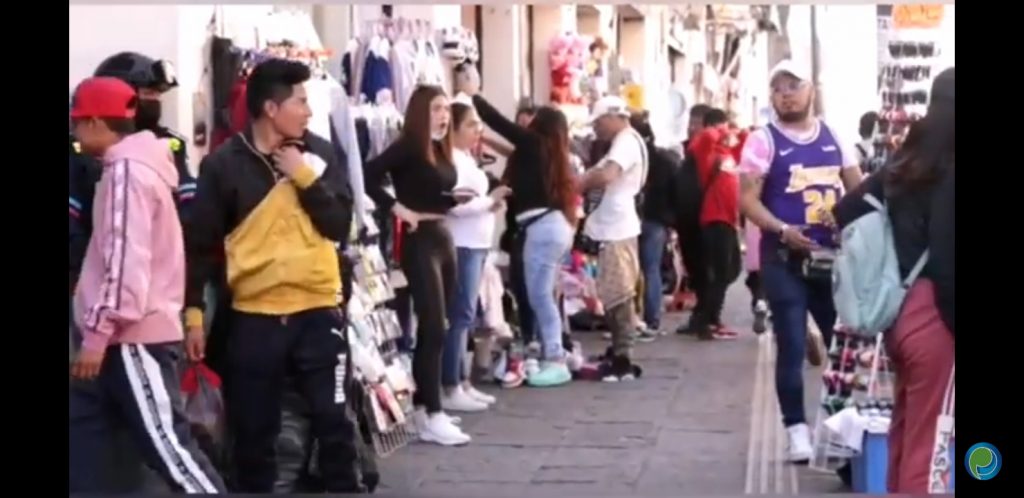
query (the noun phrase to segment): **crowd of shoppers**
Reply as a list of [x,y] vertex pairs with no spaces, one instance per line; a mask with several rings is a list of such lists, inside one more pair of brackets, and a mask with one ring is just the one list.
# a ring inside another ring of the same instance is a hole
[[[787,59],[770,72],[774,121],[748,134],[719,109],[695,105],[681,158],[657,146],[647,117],[617,96],[603,96],[592,106],[591,121],[600,152],[582,174],[575,169],[566,115],[553,106],[523,109],[511,120],[480,96],[477,79],[461,79],[453,99],[440,87],[421,85],[411,95],[400,138],[364,166],[366,194],[401,223],[405,234],[399,257],[418,322],[413,360],[415,426],[422,440],[449,447],[472,441],[449,411],[484,411],[497,400],[470,384],[464,362],[499,215],[507,217],[502,247],[508,252],[523,341],[539,343],[540,364],[524,373],[531,387],[556,387],[572,382],[565,318],[558,299],[561,271],[576,241],[584,240],[598,263],[596,290],[612,340],[600,372],[607,383],[634,380],[641,371],[631,355],[634,340],[659,336],[664,299],[663,260],[675,230],[695,305],[688,325],[678,330],[706,340],[736,339],[738,333],[722,321],[726,291],[744,270],[741,241],[745,223],[748,279],[755,333],[766,330],[769,309],[778,348],[776,390],[790,441],[789,460],[805,463],[813,452],[804,409],[803,369],[809,313],[828,340],[837,320],[828,277],[812,271],[838,249],[837,231],[864,211],[858,199],[866,193],[890,202],[901,271],[908,272],[922,251],[931,250],[929,265],[910,289],[900,316],[886,338],[900,372],[892,434],[892,490],[919,491],[929,455],[924,448],[943,398],[932,379],[953,369],[953,70],[938,77],[928,116],[914,126],[891,163],[862,183],[862,157],[811,112],[815,92],[807,69]],[[71,283],[78,352],[72,367],[69,472],[72,492],[101,491],[97,458],[109,423],[125,423],[145,461],[174,489],[190,493],[218,493],[227,488],[250,493],[272,492],[277,475],[275,442],[281,430],[282,400],[293,382],[308,406],[325,492],[359,492],[357,429],[345,411],[343,359],[347,349],[337,298],[342,286],[337,249],[349,240],[354,197],[331,144],[307,130],[311,112],[304,93],[311,71],[302,63],[271,59],[255,67],[246,86],[250,126],[202,160],[197,190],[182,186],[174,148],[161,140],[149,115],[140,126],[150,88],[169,88],[151,63],[149,80],[101,76],[83,81],[76,91],[71,111],[74,139],[72,170],[84,172],[82,155],[102,158],[86,180],[79,176],[72,196]],[[225,320],[218,354],[231,432],[232,471],[223,480],[193,440],[181,411],[176,370],[181,343],[190,362],[207,361],[204,309],[214,301]],[[509,160],[500,180],[483,171],[476,153],[481,142]],[[582,197],[597,199],[581,220]],[[508,143],[482,137],[487,127]],[[183,199],[190,200],[190,216],[180,217]],[[219,290],[211,301],[205,292],[210,284]],[[84,225],[84,205],[95,205]]]

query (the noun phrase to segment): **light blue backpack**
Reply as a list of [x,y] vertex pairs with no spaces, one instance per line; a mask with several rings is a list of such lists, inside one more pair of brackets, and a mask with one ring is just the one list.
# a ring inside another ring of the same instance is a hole
[[891,327],[896,320],[908,290],[920,274],[928,260],[928,250],[923,253],[906,279],[901,279],[890,219],[885,205],[869,193],[863,199],[875,209],[860,217],[845,227],[841,233],[841,247],[833,266],[833,295],[840,323],[854,333],[864,337],[873,337]]

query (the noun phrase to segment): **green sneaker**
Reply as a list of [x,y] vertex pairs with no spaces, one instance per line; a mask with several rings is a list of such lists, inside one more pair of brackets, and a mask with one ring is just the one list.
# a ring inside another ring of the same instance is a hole
[[551,362],[543,364],[540,370],[527,378],[527,384],[533,387],[554,387],[566,384],[572,381],[572,375],[567,365],[562,362]]

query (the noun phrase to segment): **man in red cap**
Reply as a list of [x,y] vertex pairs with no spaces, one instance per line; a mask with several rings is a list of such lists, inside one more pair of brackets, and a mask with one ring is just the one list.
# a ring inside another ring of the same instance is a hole
[[184,305],[185,262],[182,231],[173,195],[179,179],[170,150],[150,131],[134,132],[138,98],[133,88],[119,79],[102,77],[84,80],[75,91],[71,112],[73,131],[84,152],[102,158],[103,168],[94,199],[93,228],[74,295],[74,319],[81,333],[81,345],[71,369],[72,380],[69,391],[69,490],[72,494],[102,492],[102,455],[115,423],[126,423],[147,465],[157,472],[173,489],[191,494],[223,493],[225,485],[192,438],[183,412],[176,368],[184,335],[180,315]]

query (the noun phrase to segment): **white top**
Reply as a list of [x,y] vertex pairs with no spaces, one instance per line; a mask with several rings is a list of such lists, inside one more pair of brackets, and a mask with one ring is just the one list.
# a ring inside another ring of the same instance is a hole
[[622,167],[624,173],[606,187],[599,205],[586,219],[585,234],[596,241],[607,242],[624,240],[640,236],[641,226],[635,198],[642,188],[648,169],[644,161],[646,155],[642,138],[634,129],[628,127],[615,136],[610,150],[597,167],[604,167],[611,160]]
[[453,149],[453,159],[457,175],[456,190],[469,189],[476,193],[477,197],[450,210],[446,221],[456,247],[476,249],[491,249],[493,242],[497,215],[492,210],[495,201],[488,195],[489,182],[486,175],[472,156],[463,150]]
[[584,234],[598,242],[608,242],[621,241],[640,236],[640,217],[636,207],[636,197],[642,187],[647,171],[647,166],[643,164],[645,156],[643,138],[632,128],[628,127],[611,139],[611,149],[597,167],[602,169],[610,160],[623,168],[623,174],[606,186],[601,201],[587,219],[587,224],[584,228]]

